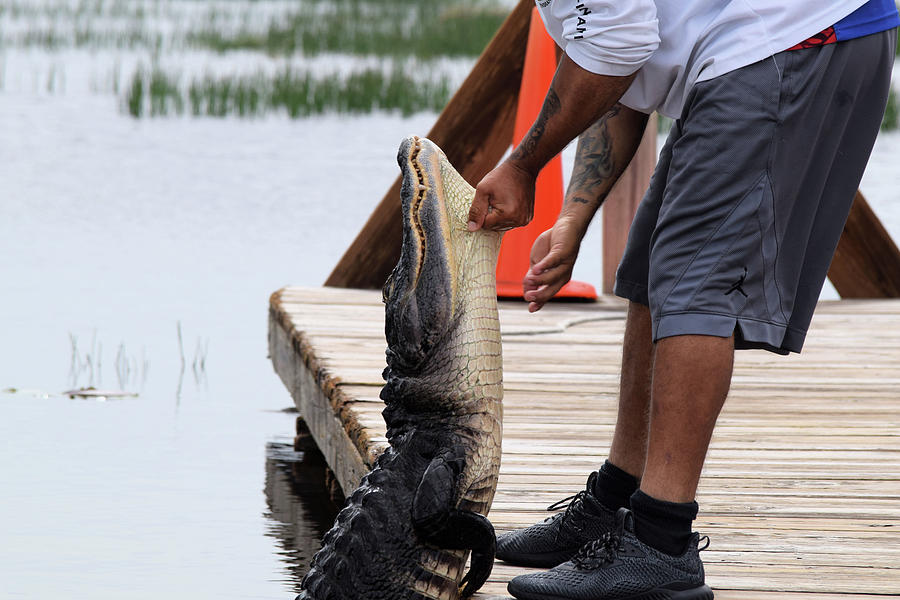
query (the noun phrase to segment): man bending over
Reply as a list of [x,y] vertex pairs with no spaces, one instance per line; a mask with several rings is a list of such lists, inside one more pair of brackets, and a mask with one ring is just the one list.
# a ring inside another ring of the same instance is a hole
[[468,228],[505,229],[526,224],[532,217],[535,177],[544,164],[580,133],[576,161],[565,202],[555,226],[536,239],[524,287],[530,311],[537,311],[569,280],[582,239],[593,216],[635,152],[652,110],[676,119],[631,229],[626,250],[617,272],[615,293],[629,300],[623,350],[618,415],[609,457],[562,514],[499,538],[497,557],[515,564],[552,568],[545,572],[513,578],[508,591],[521,600],[676,598],[680,600],[709,598],[692,523],[698,511],[695,494],[712,432],[729,389],[735,349],[759,348],[782,354],[800,351],[831,260],[879,128],[887,98],[900,19],[893,0],[537,0],[544,23],[564,54],[538,119],[512,155],[478,183]]

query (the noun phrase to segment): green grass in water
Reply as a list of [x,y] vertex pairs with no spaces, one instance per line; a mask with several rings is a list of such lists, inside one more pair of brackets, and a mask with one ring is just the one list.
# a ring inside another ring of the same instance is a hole
[[222,52],[237,50],[263,51],[273,55],[288,55],[298,52],[308,56],[328,52],[362,55],[395,56],[414,56],[425,59],[441,56],[478,56],[505,19],[507,12],[493,8],[465,8],[454,2],[440,3],[431,1],[412,5],[382,5],[388,7],[380,14],[373,12],[371,3],[363,3],[370,8],[358,11],[346,9],[345,3],[339,3],[324,17],[319,12],[309,9],[295,13],[286,19],[271,23],[265,32],[256,32],[245,29],[230,34],[213,28],[204,31],[189,33],[186,38],[189,44]]
[[130,114],[135,118],[139,118],[143,115],[144,81],[143,73],[138,71],[133,78],[130,86],[126,93],[125,104]]
[[124,104],[129,114],[136,118],[140,118],[146,114],[150,116],[163,116],[171,114],[183,114],[185,102],[178,83],[178,77],[165,72],[158,67],[154,67],[149,73],[142,68],[138,69],[132,77],[131,83],[125,93]]
[[7,46],[38,47],[50,50],[72,47],[98,49],[112,48],[177,50],[192,47],[224,52],[235,50],[263,51],[272,55],[315,54],[333,52],[361,55],[434,57],[439,56],[478,56],[507,15],[509,9],[489,0],[396,0],[389,2],[370,0],[302,0],[283,3],[285,12],[278,15],[262,30],[252,20],[254,2],[236,2],[232,5],[210,4],[205,19],[192,18],[190,24],[163,36],[154,24],[156,20],[176,22],[183,17],[188,0],[145,5],[124,0],[80,0],[76,3],[62,1],[36,5],[26,0],[0,0],[0,14],[8,14],[10,19],[29,22],[25,30],[5,35],[0,30],[0,43]]
[[449,99],[451,92],[448,80],[416,82],[398,67],[386,74],[382,70],[370,69],[344,77],[337,75],[314,76],[307,72],[287,68],[273,75],[259,74],[240,76],[207,76],[193,80],[185,87],[179,86],[178,78],[155,69],[148,73],[141,69],[136,72],[126,90],[123,103],[130,115],[138,119],[149,112],[149,116],[163,116],[183,113],[187,107],[193,116],[223,117],[228,116],[252,117],[282,110],[294,119],[331,112],[364,114],[379,110],[398,111],[407,116],[423,110],[440,111]]

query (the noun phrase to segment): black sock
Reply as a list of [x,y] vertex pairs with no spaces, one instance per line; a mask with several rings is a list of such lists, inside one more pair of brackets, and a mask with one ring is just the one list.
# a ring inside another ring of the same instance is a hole
[[601,467],[592,493],[601,504],[613,511],[623,507],[629,507],[629,499],[639,486],[639,480],[611,463],[607,460]]
[[650,546],[670,555],[681,555],[685,550],[692,535],[692,523],[698,512],[697,502],[677,503],[658,500],[638,490],[630,498],[635,527],[635,533],[639,540]]

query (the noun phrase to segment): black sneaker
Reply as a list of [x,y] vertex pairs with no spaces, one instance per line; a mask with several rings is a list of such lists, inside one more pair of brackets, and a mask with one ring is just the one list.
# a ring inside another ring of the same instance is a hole
[[548,507],[548,511],[565,508],[565,510],[527,528],[502,534],[497,538],[496,557],[511,564],[521,566],[550,568],[571,559],[584,544],[614,530],[615,526],[615,513],[600,503],[593,494],[594,486],[598,476],[596,471],[589,475],[585,489]]
[[633,534],[633,517],[628,509],[621,508],[616,515],[617,525],[615,530],[581,548],[572,560],[545,572],[518,576],[509,581],[508,592],[520,600],[713,600],[713,592],[704,582],[704,570],[698,552],[708,546],[708,537],[704,548],[698,548],[700,537],[695,532],[685,552],[679,556],[670,556],[643,543]]

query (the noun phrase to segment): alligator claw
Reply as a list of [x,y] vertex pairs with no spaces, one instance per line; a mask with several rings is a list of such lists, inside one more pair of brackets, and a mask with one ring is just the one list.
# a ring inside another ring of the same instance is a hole
[[460,598],[467,598],[476,592],[486,581],[492,570],[496,544],[496,538],[493,527],[487,518],[477,513],[464,510],[452,509],[443,513],[431,515],[428,519],[420,520],[417,524],[417,532],[428,542],[440,548],[471,550],[471,567],[462,580],[459,589]]
[[464,577],[458,589],[459,598],[464,599],[469,597],[474,594],[477,589],[479,589],[480,585],[476,587],[470,584],[470,577],[473,571],[469,571]]
[[463,578],[459,587],[459,595],[461,599],[467,598],[473,594],[485,584],[492,570],[495,552],[495,538],[493,538],[488,548],[484,549],[474,549],[471,554],[471,563],[470,568]]

